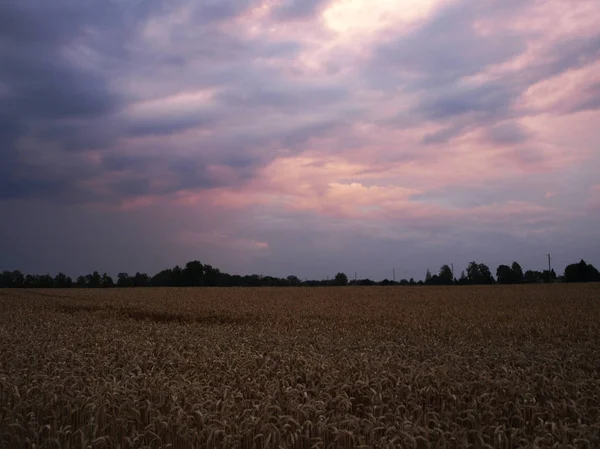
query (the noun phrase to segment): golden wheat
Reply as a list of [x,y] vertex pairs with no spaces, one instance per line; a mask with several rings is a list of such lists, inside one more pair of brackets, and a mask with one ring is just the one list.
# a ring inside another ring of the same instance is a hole
[[357,288],[172,289],[0,291],[0,444],[6,448],[331,448],[515,448],[600,448],[600,286],[553,285],[545,286],[426,288]]

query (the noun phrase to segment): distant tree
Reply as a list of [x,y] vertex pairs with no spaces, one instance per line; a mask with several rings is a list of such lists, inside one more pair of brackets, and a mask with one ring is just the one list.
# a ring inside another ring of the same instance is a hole
[[54,286],[54,279],[49,274],[45,274],[37,277],[36,288],[53,288]]
[[524,282],[527,283],[538,283],[543,281],[543,275],[541,272],[532,270],[527,270],[524,275]]
[[371,286],[376,285],[376,282],[372,280],[367,278],[368,279],[361,279],[358,281],[358,285],[363,286]]
[[86,286],[89,288],[98,288],[102,286],[102,276],[96,271],[95,271],[91,274],[86,275]]
[[170,285],[175,286],[180,286],[201,285],[202,281],[202,277],[200,276],[196,279],[188,278],[186,269],[182,269],[178,264],[171,271],[171,281]]
[[86,277],[82,276],[78,276],[75,284],[77,288],[83,288],[87,286],[87,284]]
[[101,286],[104,288],[111,288],[115,286],[113,279],[106,273],[105,272],[102,276],[101,281]]
[[482,263],[483,264],[479,264],[479,270],[481,274],[481,283],[486,284],[493,284],[496,282],[495,281],[488,266]]
[[286,277],[288,284],[291,286],[296,286],[300,285],[301,281],[300,280],[297,276],[294,275],[290,275]]
[[133,278],[132,285],[134,287],[145,287],[150,285],[150,280],[149,276],[145,273],[141,273],[137,272]]
[[26,283],[26,278],[21,271],[17,270],[12,271],[3,271],[0,277],[0,287],[9,288],[18,288],[25,287]]
[[458,280],[458,284],[461,285],[467,285],[469,284],[469,280],[466,275],[464,270],[463,270]]
[[479,265],[474,261],[473,261],[469,263],[469,264],[466,271],[466,275],[469,282],[469,283],[473,284],[477,283],[481,276],[479,269]]
[[334,280],[333,284],[337,286],[344,286],[348,285],[348,278],[346,274],[341,272],[338,272],[335,277]]
[[64,274],[65,273],[58,273],[55,277],[53,281],[53,286],[59,288],[70,288],[72,285],[72,279]]
[[429,269],[428,268],[425,277],[425,281],[423,282],[427,285],[431,285],[433,283],[432,280],[432,275]]
[[556,282],[557,278],[557,276],[554,270],[555,269],[552,269],[549,274],[548,270],[544,270],[542,273],[541,278],[542,282]]
[[262,281],[260,276],[256,274],[255,274],[248,276],[244,276],[243,279],[244,284],[251,287],[260,286]]
[[206,267],[198,260],[194,260],[187,263],[185,269],[185,276],[187,281],[186,285],[193,286],[199,286],[204,284],[204,279]]
[[405,279],[401,279],[400,281],[400,285],[405,286],[409,285],[410,283],[409,281]]
[[490,270],[488,266],[482,263],[478,264],[474,261],[469,263],[467,270],[467,276],[469,283],[474,284],[493,284],[494,280],[491,274]]
[[516,283],[520,283],[524,282],[524,274],[522,268],[518,262],[514,261],[513,262],[511,266],[511,270],[513,271],[514,279]]
[[[152,278],[152,285],[158,287],[163,287],[170,286],[174,285],[173,274],[173,269],[165,269],[156,274]],[[134,280],[134,286],[138,286],[136,282]]]
[[409,285],[413,286],[417,285],[417,284],[414,279],[414,278],[411,277],[409,281]]
[[438,277],[438,283],[442,285],[449,285],[453,284],[453,274],[451,268],[447,265],[443,265],[440,269]]
[[[204,285],[209,286],[219,286],[221,278],[221,273],[219,269],[215,268],[210,265],[204,265]],[[263,285],[261,280],[259,284]]]
[[24,285],[22,285],[26,288],[35,288],[37,284],[37,277],[33,275],[29,274],[28,273],[25,277]]
[[499,265],[496,271],[497,282],[500,284],[511,284],[516,283],[516,277],[514,272],[510,266],[504,265]]
[[587,263],[582,259],[579,263],[575,264],[571,264],[566,267],[564,273],[565,282],[595,282],[600,281],[600,275],[597,269],[592,265]]
[[122,272],[117,274],[117,287],[121,288],[130,287],[132,286],[132,281],[128,273]]
[[9,288],[11,287],[11,283],[12,277],[10,274],[10,272],[5,270],[0,273],[0,288]]

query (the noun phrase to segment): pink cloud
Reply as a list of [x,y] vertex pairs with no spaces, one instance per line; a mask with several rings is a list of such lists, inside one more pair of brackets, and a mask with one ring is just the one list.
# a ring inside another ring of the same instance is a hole
[[591,186],[589,190],[588,203],[591,208],[600,211],[600,184],[596,184],[596,185]]

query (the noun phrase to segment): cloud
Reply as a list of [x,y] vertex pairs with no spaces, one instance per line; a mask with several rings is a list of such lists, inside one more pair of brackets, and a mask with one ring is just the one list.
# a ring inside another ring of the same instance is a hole
[[487,132],[487,137],[492,144],[499,145],[513,145],[520,144],[527,141],[531,136],[526,127],[516,122],[503,122],[505,123],[500,123],[490,128]]
[[[505,18],[510,8],[509,3],[513,5],[517,2],[505,2],[489,1],[480,3],[464,1],[457,1],[444,6],[427,18],[424,24],[405,35],[394,36],[386,42],[378,46],[374,55],[374,63],[383,68],[398,81],[393,84],[406,85],[419,89],[451,84],[467,76],[475,74],[490,66],[501,63],[519,55],[526,47],[525,37],[507,29],[479,30],[476,25],[481,18],[495,14]],[[520,8],[526,7],[527,2],[520,2]]]
[[[95,3],[60,0],[50,3],[7,0],[0,5],[0,105],[0,201],[16,213],[10,227],[31,219],[26,206],[33,203],[61,239],[59,212],[74,209],[70,219],[88,223],[104,212],[103,223],[117,240],[131,237],[133,228],[147,226],[149,231],[133,245],[149,245],[145,256],[167,253],[163,265],[206,249],[214,264],[242,271],[252,264],[277,270],[285,263],[300,270],[330,269],[336,260],[350,260],[372,250],[369,266],[389,266],[400,253],[424,267],[449,253],[464,254],[480,250],[487,254],[543,250],[573,228],[582,236],[594,236],[596,168],[600,162],[599,113],[600,8],[595,0],[580,0],[565,9],[562,0],[495,0],[315,1],[191,0],[128,2],[117,0]],[[574,237],[563,247],[586,250],[583,240]],[[101,250],[87,260],[117,263]],[[34,249],[22,250],[15,260],[33,260]],[[10,252],[17,251],[9,241],[0,240]],[[237,253],[253,254],[239,262]],[[158,244],[168,236],[170,246]],[[120,238],[118,228],[128,229]]]
[[323,9],[332,0],[282,0],[281,3],[272,9],[272,17],[276,20],[282,20],[284,21],[313,18],[317,12]]

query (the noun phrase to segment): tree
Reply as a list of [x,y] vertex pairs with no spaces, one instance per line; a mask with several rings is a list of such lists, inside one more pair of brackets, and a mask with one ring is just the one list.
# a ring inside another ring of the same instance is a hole
[[54,279],[49,274],[45,274],[43,275],[37,276],[37,281],[35,287],[38,288],[53,288],[54,286]]
[[542,281],[545,282],[554,282],[557,280],[557,276],[554,270],[555,269],[552,269],[549,274],[548,270],[544,270],[542,273]]
[[449,285],[453,284],[453,274],[451,268],[447,265],[443,265],[440,269],[440,271],[438,277],[438,283],[442,285]]
[[500,284],[511,284],[515,283],[515,279],[516,277],[514,272],[510,266],[504,265],[499,265],[496,271],[497,282]]
[[524,282],[524,274],[522,268],[518,262],[514,261],[512,262],[511,268],[513,272],[515,282],[520,283]]
[[338,272],[335,277],[334,280],[333,284],[337,286],[346,286],[348,283],[348,278],[346,274],[341,272]]
[[479,264],[479,270],[481,274],[481,283],[486,284],[494,284],[494,279],[488,266],[482,263],[483,264]]
[[149,276],[145,273],[141,273],[137,272],[133,278],[132,286],[135,287],[145,287],[150,285],[150,280]]
[[75,284],[77,288],[82,288],[86,287],[87,281],[86,283],[86,278],[83,276],[78,276]]
[[479,269],[479,265],[474,261],[470,262],[467,268],[466,273],[468,281],[473,284],[477,283],[477,282],[481,276]]
[[431,285],[432,283],[432,277],[431,273],[429,269],[428,268],[426,273],[425,280],[425,284],[427,285]]
[[297,276],[293,275],[289,275],[286,279],[289,285],[292,286],[296,286],[300,285],[301,281],[300,280]]
[[474,284],[493,284],[494,280],[491,274],[490,270],[488,266],[482,263],[478,264],[474,261],[469,263],[467,270],[467,276],[469,283]]
[[600,275],[597,269],[592,265],[587,263],[582,259],[579,263],[575,264],[571,264],[566,267],[564,273],[564,277],[566,282],[593,282],[600,281]]
[[524,279],[525,283],[538,283],[543,281],[543,275],[541,272],[532,270],[527,270],[524,275]]
[[104,288],[110,288],[114,287],[114,282],[112,278],[106,273],[102,274],[101,285]]
[[122,288],[127,287],[131,287],[132,285],[132,280],[128,274],[129,273],[122,272],[118,273],[117,280],[117,287]]
[[58,273],[55,277],[53,281],[53,283],[54,287],[61,288],[69,288],[72,286],[72,282],[71,278],[67,276],[63,273]]
[[[195,285],[193,279],[188,279],[186,276],[186,269],[183,269],[178,265],[171,270],[171,285],[176,286],[184,286]],[[198,284],[196,285],[201,285],[202,279],[200,275],[197,280]]]
[[102,276],[96,271],[95,271],[91,274],[86,275],[86,286],[89,288],[98,288],[102,286]]
[[213,268],[209,266],[203,266],[201,262],[197,260],[187,263],[184,271],[186,280],[187,280],[186,285],[193,286],[198,286],[203,285],[206,268]]
[[204,285],[209,286],[219,286],[221,279],[221,273],[219,269],[215,268],[210,265],[204,265]]
[[11,271],[3,271],[0,277],[0,287],[11,288],[17,288],[25,286],[26,278],[21,271],[17,270]]

